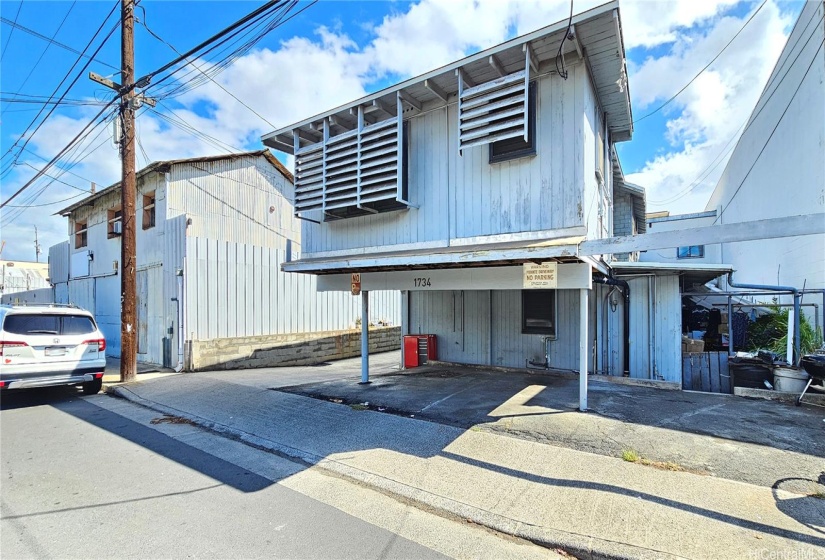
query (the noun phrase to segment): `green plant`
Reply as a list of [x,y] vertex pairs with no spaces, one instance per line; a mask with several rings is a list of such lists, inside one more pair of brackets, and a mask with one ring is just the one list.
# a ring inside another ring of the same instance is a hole
[[622,450],[622,459],[628,462],[638,462],[640,458],[639,454],[634,450]]
[[[790,311],[773,306],[769,306],[770,312],[762,315],[748,325],[748,349],[752,351],[763,349],[784,356],[787,351],[788,319]],[[800,317],[800,345],[802,354],[811,353],[822,345],[822,334],[821,329],[814,330],[803,313]]]

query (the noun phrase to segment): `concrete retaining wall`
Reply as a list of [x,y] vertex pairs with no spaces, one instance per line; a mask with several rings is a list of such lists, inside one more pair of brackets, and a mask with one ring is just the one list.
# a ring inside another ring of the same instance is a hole
[[[360,356],[360,330],[347,330],[297,334],[226,338],[202,341],[192,341],[188,343],[191,353],[188,367],[189,371],[228,369],[240,369],[297,365],[310,365],[332,360]],[[399,349],[401,342],[401,327],[386,327],[384,328],[371,328],[369,335],[369,353],[377,353]]]

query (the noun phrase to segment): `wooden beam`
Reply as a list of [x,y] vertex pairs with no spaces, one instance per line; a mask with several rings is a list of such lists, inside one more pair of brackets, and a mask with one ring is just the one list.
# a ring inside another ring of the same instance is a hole
[[627,236],[585,241],[581,244],[579,254],[586,255],[613,254],[646,250],[674,248],[691,245],[705,245],[790,237],[808,235],[825,234],[825,216],[821,213],[727,224],[715,225],[662,232],[654,232],[633,236]]
[[422,106],[421,102],[402,90],[398,90],[398,95],[400,99],[418,111],[422,111]]
[[488,61],[494,70],[498,73],[501,78],[507,75],[507,74],[504,68],[498,59],[495,55],[490,55]]
[[455,71],[459,81],[465,85],[469,88],[475,87],[476,83],[460,68],[455,70]]
[[335,126],[346,129],[347,130],[351,130],[355,128],[354,124],[342,116],[343,115],[337,114],[339,115],[332,115],[328,117],[329,124]]
[[477,263],[511,261],[544,261],[560,257],[576,257],[631,252],[642,250],[672,248],[688,245],[726,243],[818,234],[825,234],[825,221],[820,213],[800,216],[777,218],[732,224],[727,224],[672,231],[585,241],[579,244],[560,241],[558,245],[508,248],[493,248],[482,251],[475,247],[457,251],[448,247],[427,249],[426,253],[414,250],[394,252],[383,255],[379,253],[342,255],[333,257],[294,261],[283,265],[282,269],[291,272],[322,273],[329,270],[390,267],[428,266],[434,268],[454,266],[458,263]]
[[[368,124],[372,124],[378,121],[374,116],[369,116],[366,110],[363,106],[357,106],[349,109],[349,114],[357,119],[362,120]],[[362,123],[358,125],[359,130],[364,127]],[[360,109],[360,115],[358,114]]]
[[568,38],[573,37],[571,39],[580,58],[584,58],[583,50],[577,36],[576,32],[575,25],[571,25],[569,34]]
[[539,73],[539,63],[534,54],[528,43],[523,44],[523,52],[525,52],[529,61],[529,64],[534,73]]
[[448,95],[438,86],[431,80],[428,79],[424,81],[424,87],[427,89],[446,103],[448,103]]
[[318,131],[310,131],[302,129],[295,129],[294,131],[300,138],[309,142],[315,143],[321,140],[322,136],[322,133]]
[[396,111],[383,101],[378,99],[372,101],[370,109],[370,112],[375,111],[381,111],[391,116],[396,116]]

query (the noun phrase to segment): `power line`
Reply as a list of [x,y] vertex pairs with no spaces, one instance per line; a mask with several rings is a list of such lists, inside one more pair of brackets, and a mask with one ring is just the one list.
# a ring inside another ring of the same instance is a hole
[[654,110],[643,116],[633,121],[634,125],[651,116],[657,113],[671,102],[682,93],[706,70],[718,59],[754,18],[765,5],[768,0],[764,0],[732,38],[728,42],[716,55],[713,59],[709,62],[683,87],[675,94]]
[[[30,69],[26,77],[13,95],[16,97],[23,89],[31,76],[40,63],[59,32],[62,28],[76,4],[76,0],[72,4],[59,25],[49,40],[49,42],[41,53],[37,61]],[[4,112],[1,109],[0,112]]]
[[[46,183],[33,193],[31,193],[19,207],[27,207],[38,198],[53,182],[66,173],[71,173],[69,168],[73,167],[88,157],[110,140],[107,138],[92,149],[88,149],[100,136],[106,128],[102,126],[93,139],[88,142],[88,146],[81,151],[82,144],[88,139],[92,132],[106,122],[105,119],[97,123],[93,129],[78,143],[69,150],[73,154],[69,156],[65,163],[68,167],[59,169],[57,177],[49,177],[54,180]],[[23,214],[25,210],[17,210],[19,211],[6,221],[10,223]],[[79,190],[83,190],[76,187],[72,187]]]
[[0,204],[0,208],[4,207],[24,190],[40,177],[64,155],[101,115],[114,104],[117,98],[115,98],[102,108],[84,128],[55,156],[31,179],[19,189],[10,197]]
[[[146,87],[151,83],[151,79],[164,72],[190,57],[205,47],[234,31],[249,21],[270,10],[274,7],[280,4],[284,0],[269,0],[265,5],[250,13],[228,27],[209,38],[173,60],[154,71],[137,80],[131,87]],[[207,52],[215,48],[213,45]]]
[[[7,49],[10,43],[13,34],[14,26],[9,34],[6,44],[3,48],[2,53],[0,53],[0,62],[4,57]],[[21,0],[16,13],[13,24],[16,25],[16,23],[23,5],[23,0]]]
[[[85,54],[85,50],[82,52],[72,47],[60,42],[56,41],[53,37],[49,37],[19,24],[15,21],[11,21],[6,18],[0,17],[0,21],[12,27],[12,31],[15,29],[19,29],[24,32],[48,42],[50,47],[53,43],[54,45],[85,58],[89,59],[113,69],[119,71],[120,69],[106,62]],[[56,35],[60,28],[54,33]],[[71,13],[71,7],[69,11]],[[63,24],[61,23],[61,28]]]
[[[205,73],[198,64],[186,58],[186,62],[190,64],[200,72],[203,76],[207,78],[229,95],[254,114],[265,122],[274,129],[277,127],[264,117],[245,103],[221,84],[217,81]],[[165,44],[176,53],[180,55],[181,53],[172,45],[160,37],[149,28],[146,22],[145,9],[144,10],[144,21],[140,21],[144,28],[154,37],[159,41]]]
[[[297,4],[297,0],[291,0],[287,3],[283,2],[269,13],[258,17],[258,21],[250,21],[247,26],[222,39],[199,56],[203,57],[221,47],[225,47],[217,52],[223,54],[232,48],[231,52],[212,65],[208,72],[213,77],[225,70],[234,61],[247,52],[268,33],[287,21],[292,17],[284,19],[285,15]],[[165,98],[177,96],[202,84],[206,81],[202,78],[182,82],[179,78],[177,84],[169,86],[159,95]],[[184,70],[191,65],[182,65],[153,84],[155,88],[164,82],[174,77],[175,74]],[[254,36],[238,47],[232,46],[254,32]],[[182,76],[184,79],[196,71],[191,69]],[[293,17],[307,9],[309,5],[291,16]],[[276,13],[272,20],[267,24],[267,18]],[[282,7],[284,13],[276,14]],[[263,26],[260,31],[255,30]]]
[[[21,136],[8,150],[3,157],[7,155],[17,146],[21,139],[24,139],[20,150],[24,149],[30,140],[54,111],[56,106],[55,104],[48,113],[31,134],[27,134],[29,130],[42,114],[42,110],[35,117],[25,130]],[[112,28],[107,36],[99,46],[95,52],[61,96],[58,101],[62,101],[92,61],[94,56],[100,51],[111,36],[119,24],[119,19]],[[84,53],[92,44],[120,3],[116,2],[112,9],[100,25],[90,41],[84,49]],[[78,57],[64,77],[55,89],[50,98],[54,96],[69,76],[75,67],[80,61],[82,57]],[[14,157],[15,162],[19,157],[19,153]],[[45,109],[46,105],[42,108]]]

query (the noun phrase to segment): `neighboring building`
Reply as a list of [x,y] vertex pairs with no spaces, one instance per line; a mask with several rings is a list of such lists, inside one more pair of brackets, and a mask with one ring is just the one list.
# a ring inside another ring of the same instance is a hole
[[[136,205],[138,361],[177,367],[198,362],[197,351],[203,341],[245,339],[235,346],[252,350],[268,342],[267,336],[353,328],[360,312],[360,302],[349,294],[316,294],[314,279],[282,274],[279,266],[300,254],[301,227],[293,214],[291,173],[267,150],[228,155],[155,162],[138,172]],[[56,302],[70,302],[93,311],[107,339],[107,354],[120,355],[121,190],[118,182],[58,212],[68,218],[70,240],[50,248],[49,261]],[[374,306],[373,320],[399,324],[398,293],[386,293]],[[227,355],[227,360],[239,358],[237,354]]]
[[[710,263],[717,264],[721,263],[720,244],[688,244],[680,247],[650,250],[641,253],[638,260],[643,262],[684,263]],[[702,212],[687,214],[672,215],[667,211],[646,214],[647,232],[659,232],[679,230],[713,225],[715,219],[717,215],[715,211]]]
[[[801,215],[819,215],[825,224],[825,82],[825,23],[825,2],[817,0],[806,2],[781,54],[716,187],[705,208],[717,214],[712,223],[727,224]],[[825,234],[721,244],[719,262],[729,263],[736,271],[734,281],[768,285],[783,285],[812,289],[825,289]]]
[[50,299],[51,286],[49,276],[48,263],[0,260],[0,302],[7,304],[14,303],[48,303]]
[[[652,313],[654,297],[631,290],[631,329],[637,338],[625,347],[624,303],[615,286],[598,284],[614,272],[611,251],[582,257],[580,247],[615,234],[644,232],[644,190],[624,182],[614,145],[631,138],[633,129],[618,1],[573,16],[569,34],[567,19],[381,91],[265,135],[264,144],[296,157],[295,214],[318,223],[304,222],[303,257],[283,265],[284,270],[317,275],[320,291],[349,291],[352,273],[360,273],[361,290],[402,289],[402,333],[437,334],[439,359],[463,363],[516,367],[535,366],[579,371],[586,386],[586,371],[622,376],[627,358],[631,377],[681,381],[679,288],[683,271],[673,266],[627,271],[628,277],[647,286],[650,277],[656,277],[655,296],[668,301]],[[651,331],[659,335],[658,367],[651,364]],[[707,281],[720,274],[716,269],[691,272],[696,281]],[[562,43],[563,59],[555,59]],[[635,261],[636,253],[621,256]]]

